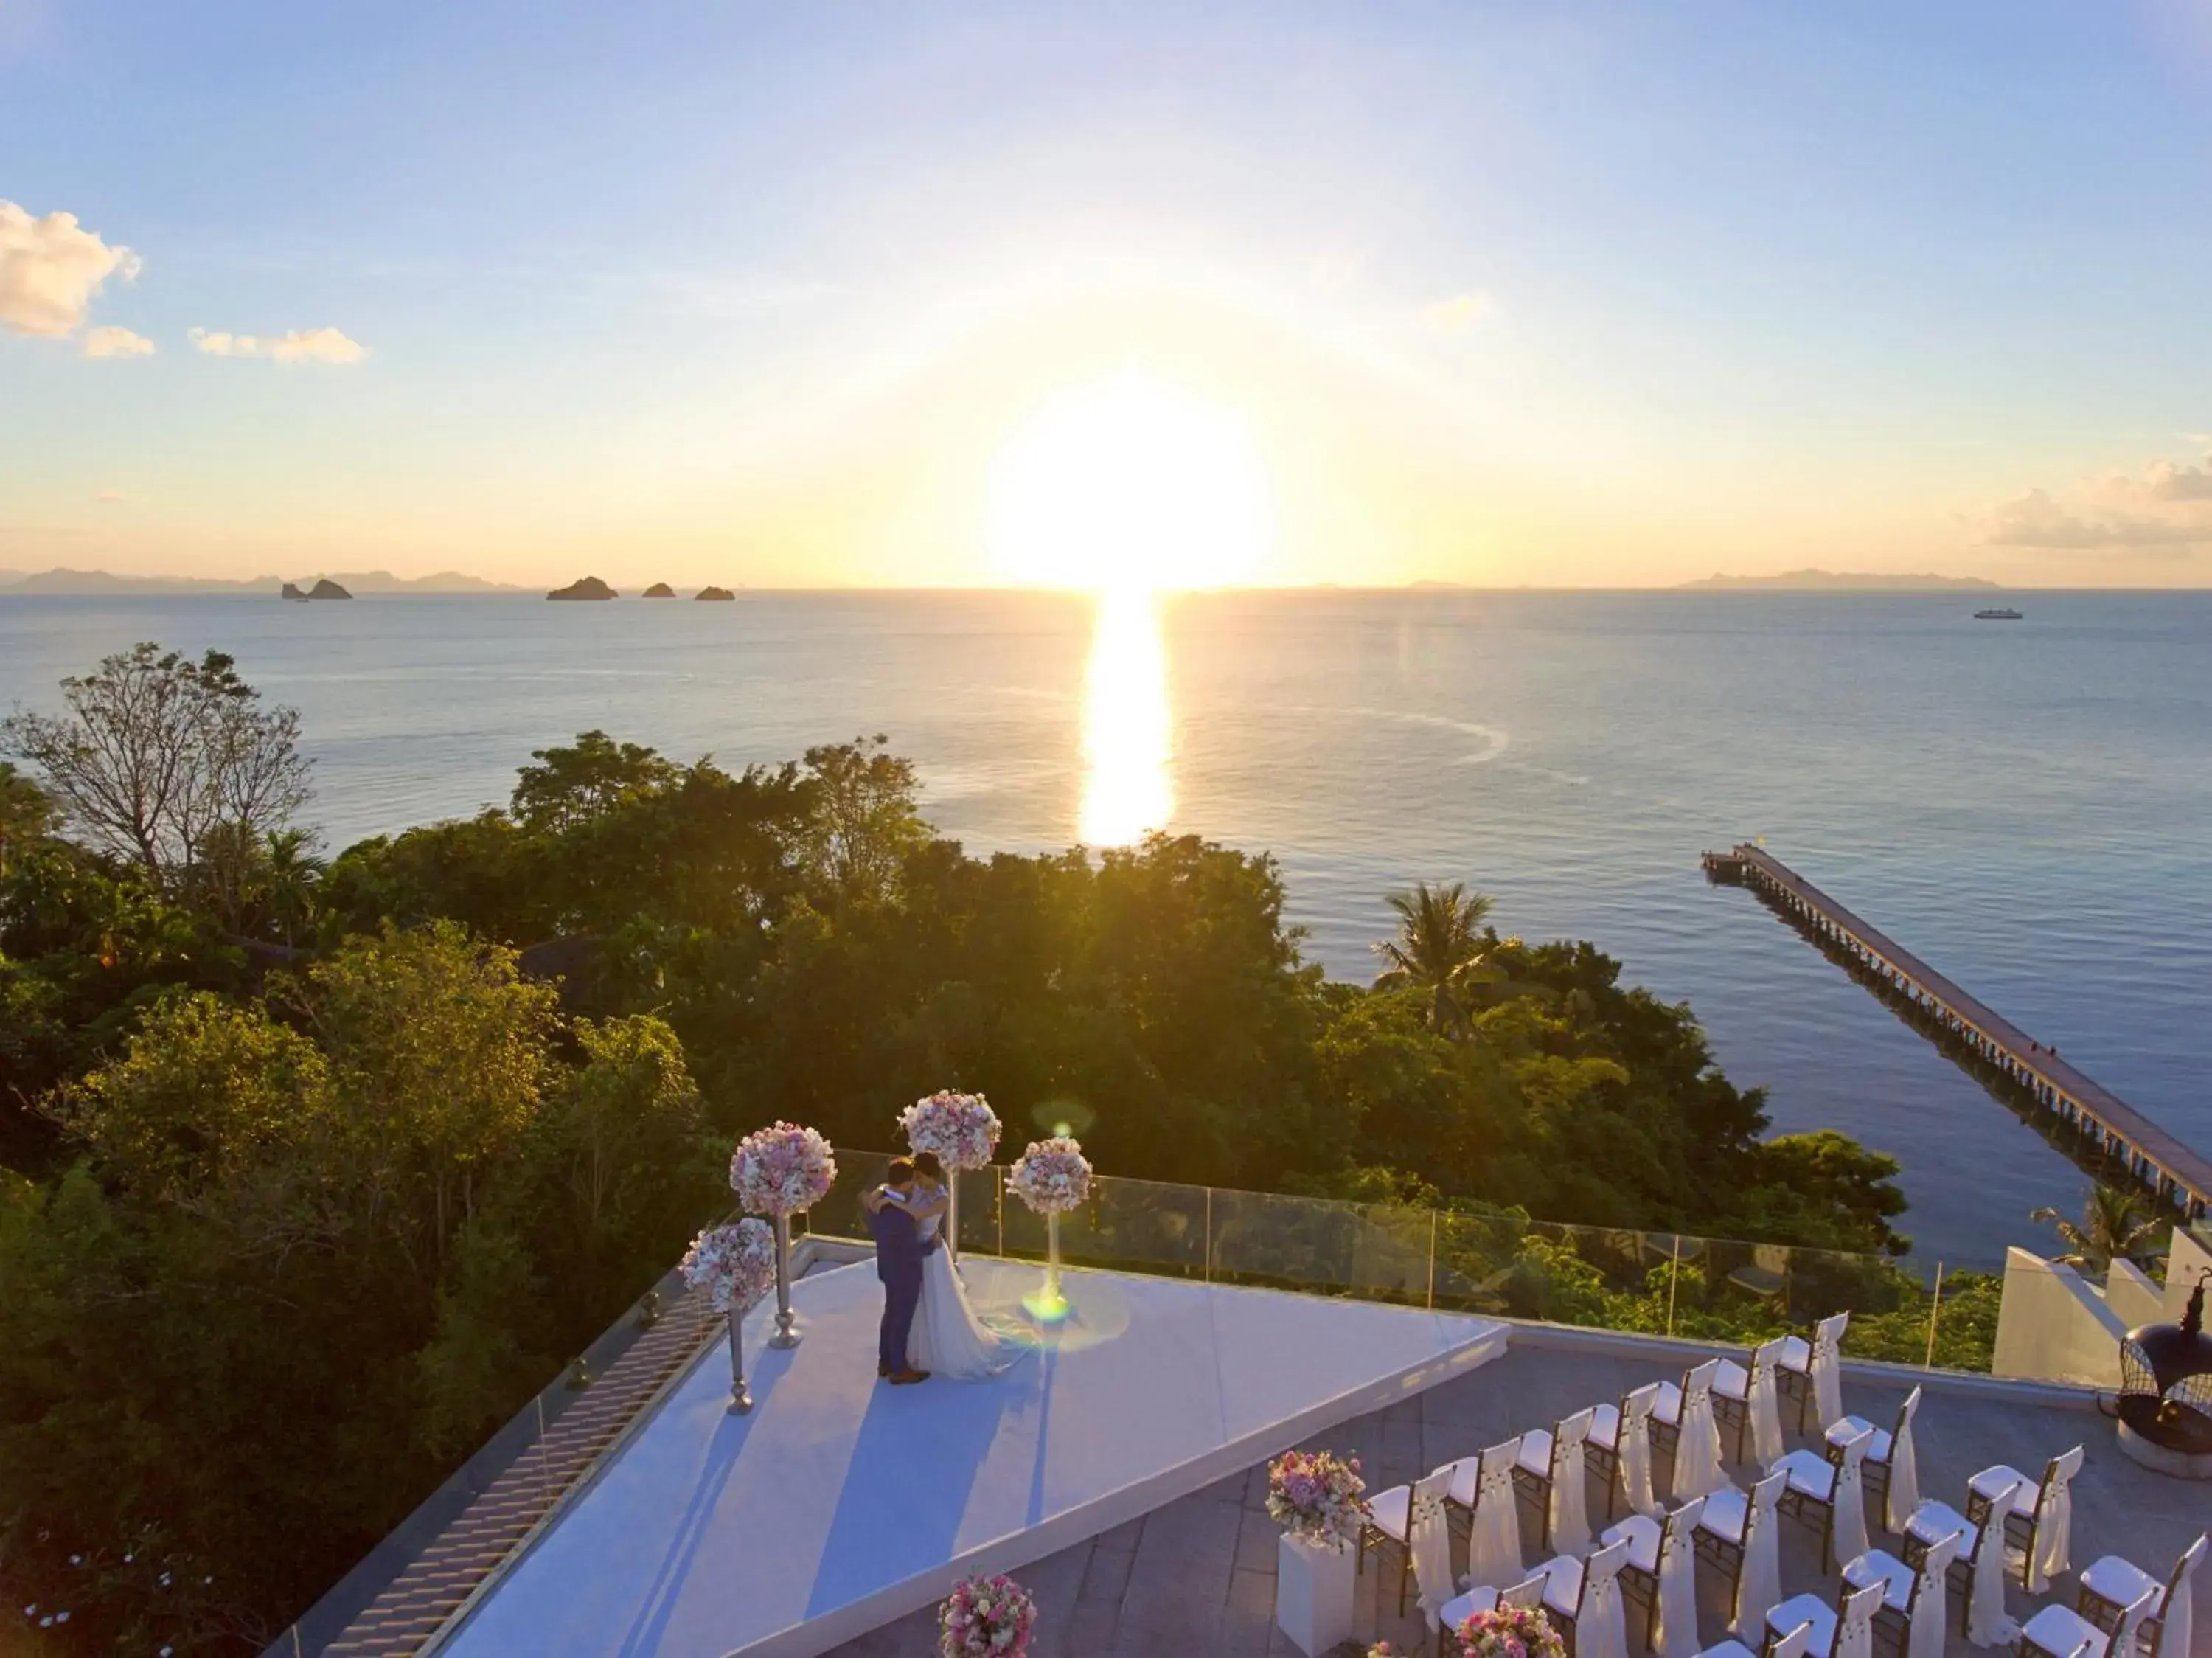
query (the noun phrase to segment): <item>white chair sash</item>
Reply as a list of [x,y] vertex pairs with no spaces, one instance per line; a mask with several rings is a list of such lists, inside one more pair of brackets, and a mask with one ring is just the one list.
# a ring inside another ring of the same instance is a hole
[[1589,1552],[1592,1539],[1588,1512],[1585,1442],[1594,1418],[1594,1411],[1588,1408],[1557,1423],[1554,1432],[1549,1502],[1550,1540],[1555,1553],[1583,1556]]
[[1656,1516],[1663,1511],[1656,1498],[1653,1484],[1650,1419],[1659,1393],[1656,1383],[1632,1391],[1623,1399],[1615,1447],[1626,1500],[1633,1512]]
[[1872,1442],[1873,1432],[1869,1428],[1843,1445],[1832,1487],[1832,1545],[1834,1564],[1839,1567],[1867,1552],[1869,1546],[1865,1521],[1863,1466],[1865,1455]]
[[2003,1515],[2009,1511],[2021,1487],[2017,1483],[1998,1495],[1995,1505],[1982,1528],[1973,1566],[1967,1621],[1967,1637],[1972,1644],[1983,1648],[2009,1646],[2018,1633],[2018,1624],[2005,1610],[2005,1547]]
[[1574,1649],[1578,1658],[1627,1658],[1625,1607],[1617,1577],[1629,1555],[1632,1545],[1626,1539],[1597,1550],[1585,1563],[1583,1596],[1575,1618]]
[[2191,1653],[2193,1631],[2193,1594],[2191,1585],[2196,1569],[2207,1553],[2208,1537],[2202,1533],[2180,1560],[2175,1579],[2167,1592],[2162,1612],[2160,1649],[2162,1658],[2184,1658]]
[[1689,1496],[1710,1495],[1726,1483],[1723,1472],[1721,1442],[1711,1401],[1711,1384],[1719,1362],[1716,1358],[1695,1367],[1685,1377],[1672,1476],[1672,1494],[1677,1503]]
[[[2065,1574],[2070,1564],[2071,1479],[2082,1465],[2083,1448],[2078,1446],[2057,1458],[2038,1501],[2033,1558],[2026,1564],[2025,1586],[2031,1594],[2044,1594],[2052,1579]],[[1994,1509],[1991,1522],[2002,1534],[2000,1517],[2006,1509]]]
[[1839,1590],[1838,1618],[1829,1658],[1872,1658],[1875,1611],[1881,1605],[1886,1593],[1885,1586],[1879,1582],[1857,1589],[1844,1588]]
[[1844,1416],[1840,1391],[1839,1350],[1850,1316],[1846,1311],[1820,1321],[1816,1326],[1808,1362],[1808,1366],[1821,1430]]
[[2106,1658],[2136,1658],[2141,1624],[2150,1611],[2151,1604],[2160,1597],[2156,1589],[2148,1589],[2124,1612],[2107,1652]]
[[1480,1454],[1476,1496],[1469,1540],[1469,1583],[1500,1587],[1520,1580],[1524,1570],[1512,1471],[1522,1443],[1518,1437],[1485,1449]]
[[1904,1402],[1893,1431],[1886,1501],[1887,1528],[1901,1535],[1919,1503],[1912,1423],[1921,1399],[1921,1388],[1916,1385]]
[[1410,1503],[1408,1543],[1419,1591],[1419,1606],[1431,1632],[1440,1628],[1440,1609],[1456,1594],[1452,1573],[1449,1529],[1446,1515],[1446,1504],[1453,1468],[1449,1464],[1413,1484]]
[[1929,1547],[1919,1569],[1924,1584],[1914,1596],[1905,1658],[1943,1658],[1947,1624],[1948,1569],[1964,1544],[1964,1533],[1955,1532]]
[[1654,1650],[1662,1658],[1694,1658],[1702,1650],[1698,1624],[1694,1533],[1706,1500],[1701,1496],[1686,1501],[1667,1517],[1658,1554],[1658,1625]]
[[1753,1350],[1747,1382],[1747,1405],[1750,1414],[1755,1460],[1764,1469],[1784,1455],[1785,1447],[1780,1419],[1778,1372],[1784,1340],[1779,1338]]
[[1767,1612],[1781,1600],[1778,1503],[1789,1478],[1786,1471],[1769,1476],[1752,1486],[1747,1505],[1742,1544],[1743,1554],[1733,1633],[1747,1645],[1763,1642]]

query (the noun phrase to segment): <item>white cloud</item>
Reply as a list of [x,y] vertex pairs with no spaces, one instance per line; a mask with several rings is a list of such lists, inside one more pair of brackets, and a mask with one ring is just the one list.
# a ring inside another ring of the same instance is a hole
[[83,229],[73,214],[55,211],[38,219],[13,201],[0,200],[0,327],[19,334],[45,338],[65,338],[82,324],[91,302],[110,276],[134,279],[143,262],[131,248],[106,244],[98,234]]
[[1422,316],[1433,327],[1449,335],[1463,332],[1495,310],[1495,302],[1488,294],[1469,290],[1425,306],[1422,309]]
[[2115,473],[2087,484],[2074,502],[2063,502],[2043,488],[1996,506],[1986,521],[1984,539],[1989,544],[2056,550],[2179,550],[2212,543],[2212,461],[2201,467],[2159,460],[2149,462],[2141,474]]
[[116,326],[104,326],[89,330],[83,339],[83,355],[90,358],[100,359],[137,357],[153,354],[156,349],[153,341],[128,328]]
[[264,358],[280,363],[316,362],[344,366],[360,363],[367,354],[367,349],[337,328],[329,326],[303,331],[293,331],[277,338],[235,334],[196,327],[189,331],[189,337],[198,350],[206,354],[225,357]]
[[122,491],[114,490],[100,491],[96,498],[98,503],[102,505],[124,503],[129,500],[128,495]]

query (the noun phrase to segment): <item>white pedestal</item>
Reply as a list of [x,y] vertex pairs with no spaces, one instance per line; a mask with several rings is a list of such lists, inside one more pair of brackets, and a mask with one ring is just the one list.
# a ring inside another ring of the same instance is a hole
[[1279,1626],[1295,1646],[1310,1658],[1328,1652],[1354,1636],[1353,1612],[1355,1563],[1354,1551],[1313,1545],[1285,1533],[1279,1540],[1276,1619]]

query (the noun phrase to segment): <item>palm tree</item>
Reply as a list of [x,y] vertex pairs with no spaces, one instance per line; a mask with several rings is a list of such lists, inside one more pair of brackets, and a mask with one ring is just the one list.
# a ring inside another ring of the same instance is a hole
[[2101,1272],[2117,1258],[2139,1264],[2155,1256],[2157,1240],[2171,1224],[2166,1218],[2147,1212],[2137,1192],[2101,1183],[2093,1187],[2085,1202],[2079,1224],[2064,1217],[2052,1206],[2039,1207],[2030,1214],[2031,1221],[2052,1223],[2070,1252],[2055,1259],[2061,1264]]
[[313,835],[292,829],[269,833],[260,873],[270,921],[281,930],[285,947],[294,947],[296,932],[311,923],[316,911],[317,885],[328,867],[326,861],[315,854]]
[[1371,946],[1388,966],[1375,982],[1378,990],[1415,985],[1431,991],[1430,1024],[1448,1035],[1466,1027],[1470,991],[1476,984],[1498,982],[1504,974],[1487,957],[1494,938],[1485,925],[1494,902],[1491,895],[1470,892],[1460,882],[1433,887],[1422,881],[1410,893],[1391,893],[1387,901],[1398,917],[1397,937]]

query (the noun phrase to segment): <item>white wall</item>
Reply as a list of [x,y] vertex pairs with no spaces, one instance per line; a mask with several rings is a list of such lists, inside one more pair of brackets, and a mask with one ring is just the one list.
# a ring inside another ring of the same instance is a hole
[[2127,1332],[2147,1323],[2178,1321],[2199,1271],[2212,1265],[2212,1250],[2178,1227],[2173,1234],[2165,1288],[2126,1262],[2115,1263],[2101,1288],[2069,1268],[2016,1247],[2008,1249],[1992,1368],[1996,1375],[2117,1387],[2120,1380],[2118,1347]]

